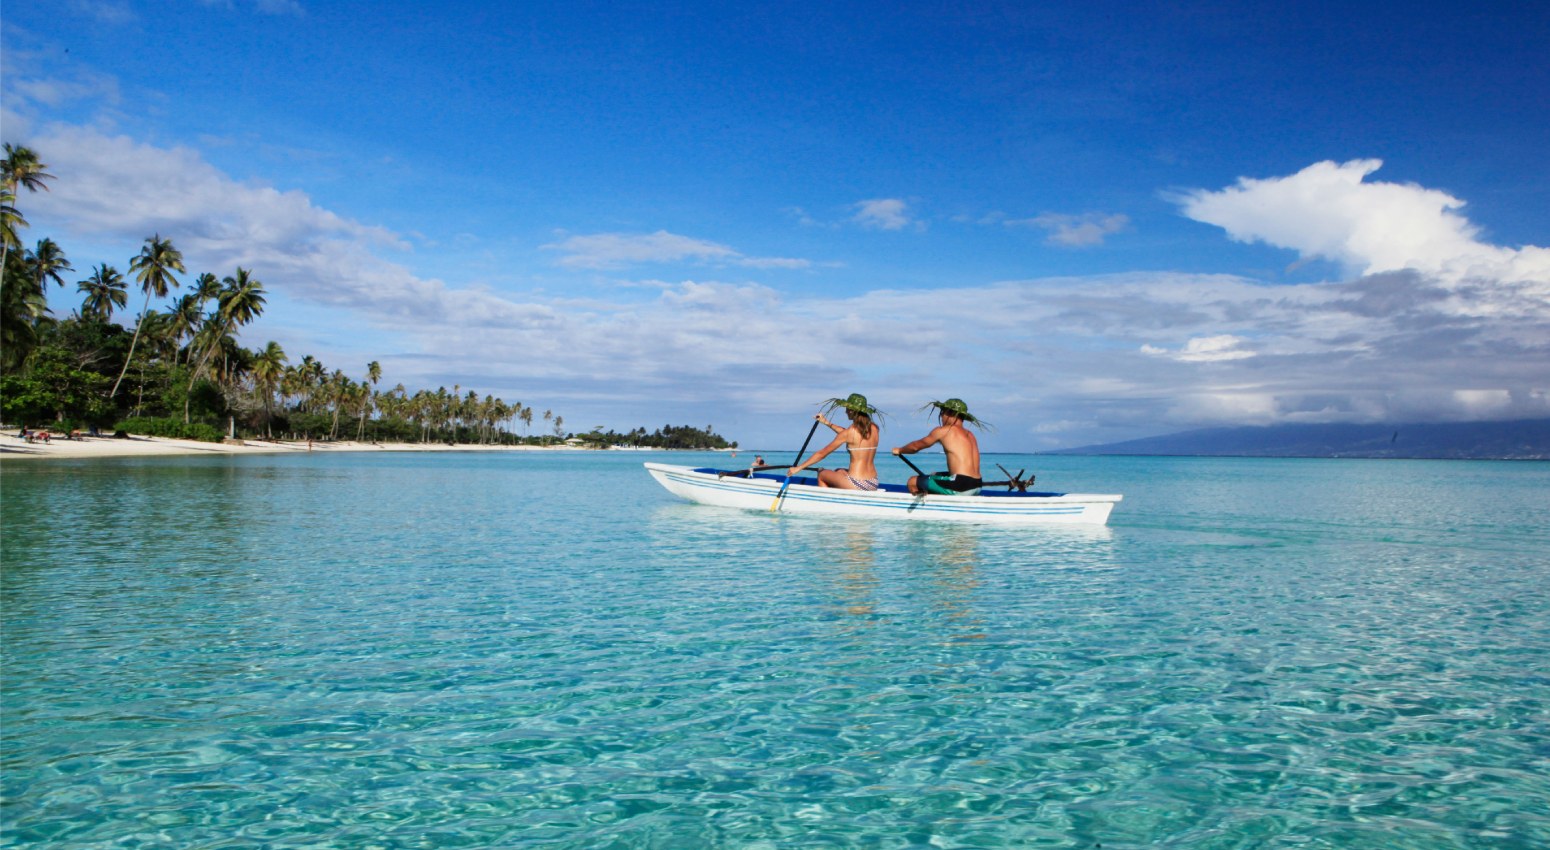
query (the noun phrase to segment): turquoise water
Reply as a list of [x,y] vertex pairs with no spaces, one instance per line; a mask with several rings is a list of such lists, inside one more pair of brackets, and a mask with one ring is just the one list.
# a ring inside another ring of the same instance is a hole
[[835,847],[1533,848],[1550,842],[1550,463],[996,457],[1038,472],[1040,488],[1125,493],[1108,528],[1088,531],[840,521],[716,509],[675,501],[640,468],[643,459],[708,465],[711,454],[504,453],[305,456],[6,463],[3,470],[3,766],[0,846],[92,848],[540,848]]

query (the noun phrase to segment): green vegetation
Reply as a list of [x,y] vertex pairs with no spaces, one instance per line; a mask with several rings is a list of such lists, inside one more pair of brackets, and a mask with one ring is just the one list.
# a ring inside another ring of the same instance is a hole
[[[19,235],[28,224],[17,209],[17,192],[46,190],[53,177],[31,149],[6,144],[0,183],[0,418],[13,425],[107,430],[218,441],[231,429],[240,437],[377,441],[548,445],[567,439],[563,417],[544,409],[540,434],[532,436],[533,408],[460,387],[410,391],[401,384],[379,391],[383,373],[379,362],[369,362],[360,381],[326,367],[310,354],[293,361],[276,341],[252,351],[240,346],[234,334],[262,317],[267,293],[254,270],[239,268],[222,279],[208,272],[197,275],[183,295],[172,298],[187,271],[181,251],[159,233],[149,237],[127,267],[143,297],[131,329],[112,321],[130,303],[130,284],[113,265],[100,264],[75,285],[83,297],[80,308],[62,320],[51,316],[45,293],[51,285],[64,287],[66,273],[74,271],[63,250],[47,237],[26,250]],[[581,439],[600,445],[628,444],[665,448],[724,448],[729,444],[709,429],[667,426],[648,436],[642,428],[625,435],[597,430]]]
[[662,449],[709,450],[736,448],[737,442],[729,442],[715,432],[709,424],[703,430],[688,426],[676,426],[666,425],[649,434],[642,427],[623,434],[610,430],[605,432],[598,429],[576,436],[587,444],[598,447],[621,446]]
[[219,442],[226,436],[221,431],[210,425],[201,422],[185,423],[176,417],[155,418],[137,417],[126,420],[115,425],[114,430],[122,430],[130,433],[151,436],[211,442]]

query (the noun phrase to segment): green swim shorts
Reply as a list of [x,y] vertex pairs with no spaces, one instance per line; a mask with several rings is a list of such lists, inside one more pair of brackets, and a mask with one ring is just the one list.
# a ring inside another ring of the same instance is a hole
[[924,488],[927,493],[942,495],[977,495],[980,491],[982,484],[982,479],[949,473],[935,473],[925,478]]

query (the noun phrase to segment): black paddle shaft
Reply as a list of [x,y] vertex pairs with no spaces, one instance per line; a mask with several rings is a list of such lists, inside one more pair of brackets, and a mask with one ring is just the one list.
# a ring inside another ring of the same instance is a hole
[[903,453],[896,455],[920,476],[926,476],[926,474],[905,455]]
[[800,464],[802,458],[815,433],[817,428],[820,423],[816,416],[808,435],[798,453],[795,460],[791,465],[792,467]]
[[[802,458],[820,422],[816,416],[813,424],[791,467],[799,465]],[[792,480],[792,472],[789,466],[788,473],[771,507],[771,511],[777,511]]]

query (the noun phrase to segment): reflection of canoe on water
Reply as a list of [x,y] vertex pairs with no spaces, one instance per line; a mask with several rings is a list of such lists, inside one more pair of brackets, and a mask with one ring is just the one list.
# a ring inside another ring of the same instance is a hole
[[646,462],[645,467],[668,491],[701,504],[769,511],[780,497],[779,511],[793,513],[1018,524],[1105,524],[1115,503],[1122,499],[1122,495],[1076,494],[984,490],[977,496],[912,496],[903,485],[886,484],[877,492],[817,487],[815,477],[793,477],[783,497],[779,495],[786,476],[772,473],[749,473],[745,470],[726,471]]

